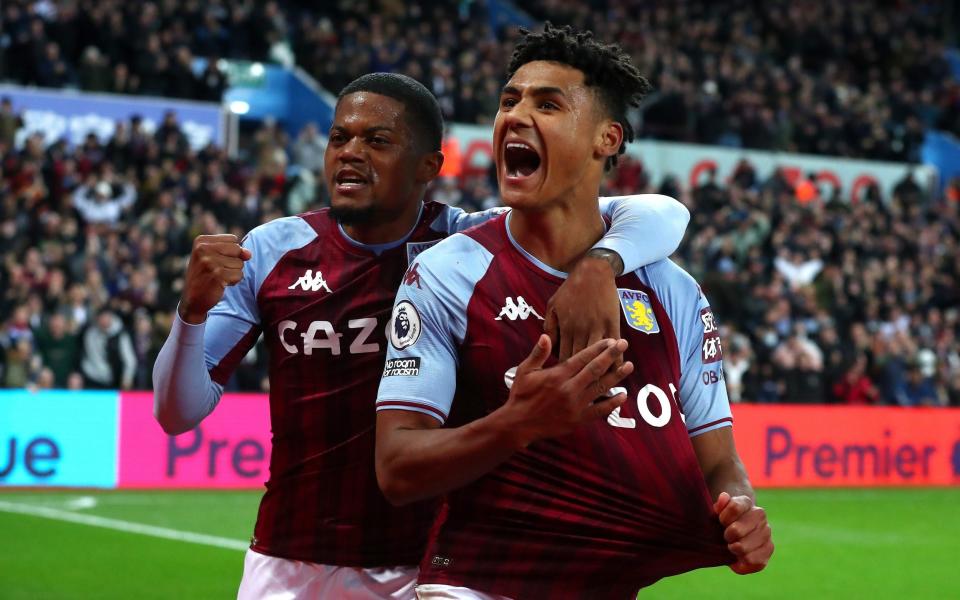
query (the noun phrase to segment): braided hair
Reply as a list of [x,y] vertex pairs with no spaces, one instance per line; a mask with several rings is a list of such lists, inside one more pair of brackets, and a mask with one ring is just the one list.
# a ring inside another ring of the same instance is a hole
[[521,28],[522,38],[515,48],[507,68],[507,78],[512,78],[518,69],[529,62],[538,61],[549,61],[562,63],[583,72],[585,85],[594,89],[602,106],[610,118],[621,124],[624,132],[624,140],[616,154],[608,158],[604,168],[608,171],[618,163],[618,156],[626,151],[626,143],[634,140],[635,132],[627,117],[629,107],[637,107],[652,87],[632,62],[630,57],[618,44],[604,44],[596,40],[591,31],[578,31],[569,26],[555,27],[548,21],[542,32],[537,33]]

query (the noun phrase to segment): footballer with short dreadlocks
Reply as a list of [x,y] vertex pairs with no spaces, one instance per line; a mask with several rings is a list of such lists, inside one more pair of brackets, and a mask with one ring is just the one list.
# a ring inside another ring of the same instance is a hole
[[595,299],[615,309],[617,333],[569,359],[554,354],[550,337],[542,333],[541,317],[572,266],[605,232],[597,201],[602,178],[633,134],[625,114],[650,87],[620,47],[598,43],[589,33],[549,26],[541,33],[526,32],[513,55],[494,126],[494,156],[502,200],[514,210],[436,245],[416,259],[417,285],[400,286],[393,317],[411,333],[388,350],[388,364],[416,365],[416,374],[384,377],[378,395],[377,478],[387,498],[398,504],[443,494],[445,501],[420,569],[419,598],[629,598],[660,578],[702,567],[729,564],[738,574],[762,570],[773,551],[770,530],[734,446],[726,387],[702,383],[722,371],[722,351],[711,307],[692,277],[667,259],[617,276],[615,287],[590,290]]

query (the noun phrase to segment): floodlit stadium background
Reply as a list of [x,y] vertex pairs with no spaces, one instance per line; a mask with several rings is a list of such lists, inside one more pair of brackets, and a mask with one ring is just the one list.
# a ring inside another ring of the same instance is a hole
[[[0,510],[0,598],[214,598],[234,595],[269,456],[265,355],[259,346],[248,356],[216,412],[195,431],[170,439],[152,420],[149,391],[152,362],[169,328],[192,238],[201,233],[244,233],[261,222],[325,205],[321,161],[335,93],[353,78],[368,71],[395,70],[417,77],[436,93],[449,124],[444,177],[431,190],[432,199],[475,210],[498,204],[489,175],[490,128],[507,56],[519,26],[570,22],[627,47],[656,90],[632,117],[640,134],[603,193],[661,192],[682,200],[694,214],[687,238],[674,258],[701,282],[723,327],[726,384],[734,405],[737,442],[773,526],[777,552],[765,573],[743,578],[718,568],[661,581],[640,597],[685,598],[731,593],[747,598],[960,597],[956,563],[960,525],[960,182],[960,9],[952,2],[738,2],[609,0],[508,2],[499,0],[446,2],[349,1],[306,3],[226,0],[125,3],[114,0],[4,1],[0,11],[0,107]],[[95,364],[84,349],[113,337],[109,364]],[[112,312],[99,336],[94,325],[103,306]],[[108,199],[97,205],[84,200],[99,193]]]

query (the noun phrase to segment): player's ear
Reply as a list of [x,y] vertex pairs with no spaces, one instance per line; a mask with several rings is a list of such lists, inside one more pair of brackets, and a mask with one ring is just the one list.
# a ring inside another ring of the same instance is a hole
[[598,133],[595,148],[595,155],[599,158],[605,159],[618,153],[624,138],[624,131],[622,125],[618,122],[608,119],[603,119],[598,126]]
[[426,184],[438,177],[444,161],[444,155],[439,151],[434,151],[422,155],[417,167],[416,178],[417,183]]

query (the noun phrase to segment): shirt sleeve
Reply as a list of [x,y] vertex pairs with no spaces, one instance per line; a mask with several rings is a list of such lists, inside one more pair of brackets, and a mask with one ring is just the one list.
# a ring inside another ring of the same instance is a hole
[[691,437],[718,428],[732,425],[732,415],[723,375],[723,358],[722,345],[718,328],[711,306],[698,287],[694,310],[681,323],[682,330],[677,331],[678,344],[681,358],[680,401],[684,414],[687,429]]
[[389,325],[386,361],[377,398],[377,410],[407,410],[427,414],[444,423],[449,414],[456,388],[457,354],[457,343],[454,333],[456,319],[434,291],[438,286],[438,280],[419,258],[409,268],[419,275],[415,283],[404,283],[398,291]]
[[679,401],[688,433],[694,436],[719,428],[732,425],[732,416],[723,375],[722,348],[718,327],[710,304],[693,278],[670,260],[663,260],[640,270],[641,278],[655,290],[672,323],[677,341],[681,373],[680,378]]
[[459,348],[465,338],[467,325],[467,309],[475,287],[491,264],[492,256],[488,250],[468,236],[456,233],[420,254],[409,268],[398,291],[388,331],[387,356],[377,400],[377,410],[394,409],[417,411],[429,415],[444,423],[449,415],[456,389]]
[[610,220],[611,225],[606,235],[592,247],[613,250],[620,256],[624,264],[624,273],[632,272],[644,266],[668,257],[678,248],[690,219],[690,213],[684,205],[669,196],[654,194],[640,194],[630,196],[600,197],[600,209],[603,216]]
[[204,362],[204,332],[206,323],[195,325],[187,324],[176,314],[171,332],[160,351],[153,368],[154,406],[155,416],[165,430],[179,432],[191,429],[201,422],[218,405],[224,387],[212,381]]

